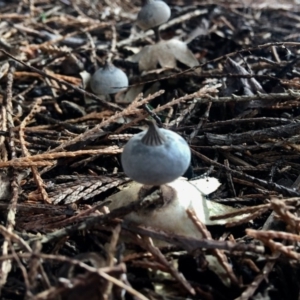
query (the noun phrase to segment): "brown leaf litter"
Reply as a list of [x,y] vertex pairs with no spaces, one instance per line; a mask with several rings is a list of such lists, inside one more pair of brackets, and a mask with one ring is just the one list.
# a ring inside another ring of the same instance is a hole
[[[0,2],[0,169],[1,252],[0,261],[0,299],[152,299],[300,299],[299,273],[300,130],[299,89],[299,4],[297,0],[273,1],[166,1],[172,10],[170,21],[160,26],[161,40],[156,44],[153,30],[142,32],[135,23],[141,1],[68,1],[4,1]],[[138,223],[131,222],[127,216],[166,208],[158,191],[142,197],[140,193],[124,206],[112,208],[112,199],[120,197],[119,190],[131,186],[132,182],[124,175],[120,161],[123,146],[130,137],[146,128],[145,119],[153,118],[159,126],[175,131],[188,141],[192,151],[191,165],[185,175],[190,183],[211,178],[221,183],[216,190],[208,187],[209,195],[200,199],[210,207],[231,207],[226,211],[218,210],[207,223],[190,207],[186,209],[184,217],[196,231],[195,235],[159,228],[150,217]],[[127,74],[130,84],[127,92],[103,97],[90,93],[88,77],[109,60]]]

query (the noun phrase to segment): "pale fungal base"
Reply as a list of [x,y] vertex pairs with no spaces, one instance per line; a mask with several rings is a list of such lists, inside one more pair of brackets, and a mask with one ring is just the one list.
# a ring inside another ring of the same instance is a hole
[[232,218],[224,220],[210,220],[210,217],[235,211],[237,209],[221,204],[206,200],[204,195],[197,185],[197,181],[188,181],[181,177],[170,183],[157,187],[149,186],[145,186],[136,182],[132,182],[128,184],[119,192],[111,196],[107,200],[113,201],[108,207],[112,210],[129,204],[140,199],[142,200],[140,209],[125,216],[124,220],[132,221],[139,224],[162,230],[167,232],[190,237],[197,237],[202,238],[202,236],[186,213],[186,209],[192,209],[195,213],[200,221],[207,225],[223,225],[230,221],[237,220],[237,218]]
[[[202,235],[197,228],[195,224],[189,217],[187,213],[187,209],[193,210],[200,221],[207,225],[221,225],[233,220],[237,220],[244,216],[223,220],[211,221],[210,217],[214,215],[218,215],[235,211],[237,210],[221,204],[206,200],[203,192],[210,193],[218,188],[219,183],[215,178],[203,179],[189,182],[182,177],[172,182],[161,186],[144,186],[136,182],[132,182],[128,184],[119,192],[109,197],[108,200],[112,201],[109,207],[111,211],[117,208],[128,205],[133,202],[140,200],[141,204],[139,209],[130,213],[123,218],[127,221],[152,228],[158,231],[162,230],[166,233],[201,239]],[[209,255],[207,258],[211,266],[211,270],[218,274],[225,285],[230,284],[230,280],[226,279],[226,272],[214,256]],[[169,244],[163,241],[153,240],[156,247],[164,247]]]

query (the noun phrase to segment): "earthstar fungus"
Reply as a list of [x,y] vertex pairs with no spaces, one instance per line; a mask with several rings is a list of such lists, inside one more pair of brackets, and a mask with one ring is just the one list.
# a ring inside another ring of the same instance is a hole
[[98,95],[107,95],[116,93],[125,90],[128,86],[128,78],[126,74],[120,69],[116,67],[111,63],[106,63],[103,68],[98,69],[92,76],[90,80],[90,87],[93,92]]
[[188,144],[180,135],[170,130],[159,128],[157,126],[154,122],[149,122],[149,126],[148,130],[139,133],[132,137],[125,146],[121,158],[122,165],[126,175],[135,181],[146,185],[159,186],[173,181],[184,174],[190,164],[191,156],[191,152]]
[[158,27],[168,21],[171,15],[171,11],[169,6],[163,1],[157,0],[143,0],[143,5],[137,16],[137,25],[143,30],[153,29],[155,33],[156,38],[157,42],[160,38],[159,37]]

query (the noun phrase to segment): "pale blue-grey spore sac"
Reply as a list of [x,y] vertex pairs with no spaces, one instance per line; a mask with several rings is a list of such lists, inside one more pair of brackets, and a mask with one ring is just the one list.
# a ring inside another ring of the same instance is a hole
[[138,14],[137,19],[137,24],[141,29],[146,30],[157,27],[158,26],[167,22],[169,19],[171,15],[171,11],[169,6],[164,2],[159,0],[145,0],[144,4]]
[[[133,180],[143,184],[156,186],[171,182],[183,175],[188,168],[191,160],[191,151],[189,146],[185,140],[181,136],[174,132],[169,130],[159,128],[153,124],[147,130],[137,134],[128,141],[123,150],[121,161],[125,174]],[[145,139],[146,135],[153,131],[153,127],[162,140],[149,139]]]
[[116,67],[112,64],[107,64],[102,68],[98,69],[92,76],[90,81],[90,85],[91,89],[95,94],[100,95],[107,95],[116,93],[126,89],[128,86],[128,78],[126,74],[120,69]]

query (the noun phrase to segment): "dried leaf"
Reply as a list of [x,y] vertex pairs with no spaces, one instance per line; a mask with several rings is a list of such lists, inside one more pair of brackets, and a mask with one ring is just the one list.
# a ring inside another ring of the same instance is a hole
[[199,64],[198,60],[197,60],[193,54],[188,48],[186,44],[186,43],[183,42],[175,39],[171,39],[173,40],[168,41],[168,48],[178,61],[190,67],[198,66]]
[[193,67],[199,65],[198,61],[193,54],[188,48],[185,42],[180,41],[176,39],[172,39],[167,41],[161,41],[154,45],[146,46],[138,53],[129,58],[130,61],[138,63],[140,71],[147,71],[151,70],[156,69],[158,64],[164,68],[176,68],[176,60],[184,64],[189,67]]

